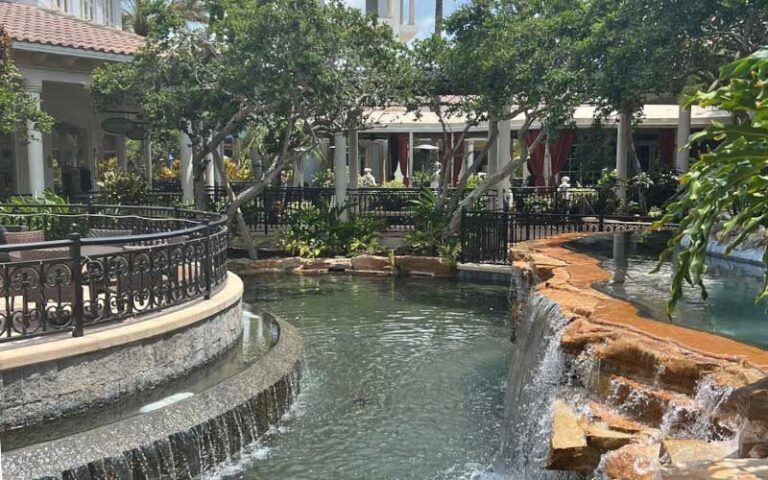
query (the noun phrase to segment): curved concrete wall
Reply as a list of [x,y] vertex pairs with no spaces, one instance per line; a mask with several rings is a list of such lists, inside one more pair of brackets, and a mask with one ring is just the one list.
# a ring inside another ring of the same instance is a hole
[[280,320],[280,339],[264,357],[247,369],[204,392],[159,410],[56,440],[27,447],[3,454],[3,474],[16,480],[51,479],[83,480],[106,479],[130,480],[163,478],[169,480],[198,478],[201,473],[213,471],[220,463],[237,458],[241,450],[263,435],[287,410],[297,396],[303,349],[302,339],[297,329]]
[[78,338],[44,339],[22,346],[10,345],[0,353],[0,374],[2,381],[0,388],[0,431],[53,419],[91,407],[113,401],[121,397],[152,388],[202,366],[232,347],[242,335],[241,306],[243,283],[235,274],[229,274],[226,285],[208,300],[184,306],[176,310],[163,312],[156,316],[101,329],[90,329],[85,336]]

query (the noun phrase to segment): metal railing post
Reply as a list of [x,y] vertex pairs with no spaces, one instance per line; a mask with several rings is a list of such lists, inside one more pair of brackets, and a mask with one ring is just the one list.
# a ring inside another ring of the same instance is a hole
[[599,232],[603,232],[604,230],[604,217],[603,213],[600,213],[598,217],[598,230]]
[[84,322],[82,272],[81,238],[79,233],[71,233],[69,237],[72,242],[70,249],[72,261],[72,276],[71,281],[75,289],[74,302],[72,306],[72,313],[74,321],[73,337],[80,337],[84,335]]
[[205,273],[205,299],[208,300],[211,296],[212,284],[211,280],[212,270],[213,254],[211,246],[211,229],[209,220],[205,220],[205,237],[204,235],[205,253],[204,265]]

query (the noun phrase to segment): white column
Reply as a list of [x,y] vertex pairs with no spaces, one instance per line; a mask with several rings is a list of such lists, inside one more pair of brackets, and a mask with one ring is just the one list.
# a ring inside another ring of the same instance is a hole
[[408,24],[411,25],[415,25],[416,21],[416,11],[415,0],[409,0],[409,17]]
[[622,205],[626,203],[626,187],[628,175],[628,150],[629,120],[629,116],[623,112],[618,115],[617,136],[616,165],[618,184],[617,194]]
[[466,148],[465,158],[462,164],[460,174],[460,178],[465,174],[467,170],[471,168],[474,163],[474,140],[468,140],[465,142]]
[[121,170],[127,171],[128,165],[128,161],[126,149],[126,136],[120,136],[116,138],[116,154],[118,161],[118,165]]
[[354,190],[358,189],[358,183],[360,175],[360,171],[359,167],[360,163],[359,158],[359,138],[357,130],[350,130],[349,135],[349,180],[350,188]]
[[304,187],[304,163],[305,157],[307,153],[303,151],[298,152],[294,152],[294,170],[293,187]]
[[[28,193],[37,197],[41,196],[45,187],[45,164],[42,133],[34,128],[33,122],[27,122],[27,145],[26,147],[28,171]],[[31,97],[39,110],[41,104],[42,82],[38,84],[32,85],[28,85],[27,89]]]
[[181,133],[179,146],[180,154],[180,180],[182,192],[182,203],[189,205],[194,204],[194,176],[192,159],[193,153],[190,139],[186,133]]
[[216,183],[215,167],[213,153],[208,153],[205,158],[207,163],[204,175],[205,183],[206,187],[215,187]]
[[[347,184],[348,180],[347,175],[346,150],[346,137],[342,134],[335,134],[334,139],[334,172],[335,194],[335,201],[338,206],[346,204],[347,196]],[[346,211],[342,213],[341,220],[347,221]]]
[[685,147],[687,145],[691,130],[691,109],[681,105],[679,109],[678,126],[677,131],[676,142],[677,148],[675,162],[675,167],[678,173],[686,173],[689,169],[689,149]]
[[413,178],[414,148],[414,135],[413,131],[409,131],[408,148],[408,156],[407,167],[408,171],[407,173],[407,177],[409,181],[409,186],[412,186]]
[[[498,172],[507,167],[511,161],[511,121],[507,119],[498,122],[499,126],[499,134],[497,144],[498,153],[497,160]],[[497,208],[502,209],[504,205],[504,199],[510,188],[510,175],[506,175],[497,185]]]

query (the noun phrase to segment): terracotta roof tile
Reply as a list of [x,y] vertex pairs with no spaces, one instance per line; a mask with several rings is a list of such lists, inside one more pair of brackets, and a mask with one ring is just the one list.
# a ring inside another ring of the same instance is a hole
[[0,22],[14,41],[26,42],[116,54],[132,54],[143,44],[144,39],[140,36],[111,27],[94,24],[56,11],[38,7],[4,2],[0,0]]

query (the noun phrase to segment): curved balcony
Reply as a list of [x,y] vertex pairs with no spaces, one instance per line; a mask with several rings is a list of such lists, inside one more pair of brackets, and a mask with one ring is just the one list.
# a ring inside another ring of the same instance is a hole
[[0,205],[0,343],[42,335],[69,332],[74,336],[82,336],[90,327],[142,316],[202,298],[207,298],[226,281],[226,253],[229,236],[226,217],[208,212],[161,207],[100,205]]

